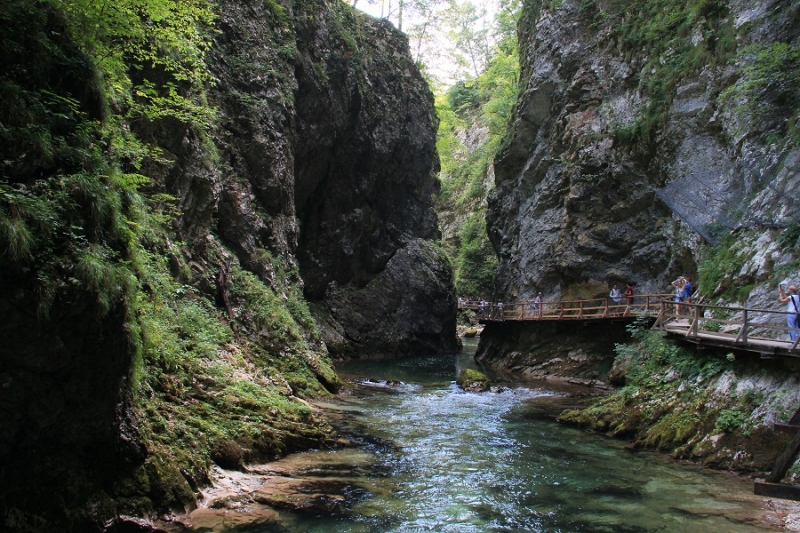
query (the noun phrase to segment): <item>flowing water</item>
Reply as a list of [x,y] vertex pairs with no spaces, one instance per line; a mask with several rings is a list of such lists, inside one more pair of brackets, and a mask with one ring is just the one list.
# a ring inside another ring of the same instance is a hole
[[769,521],[778,521],[766,500],[752,495],[752,481],[683,464],[656,453],[626,450],[623,442],[562,425],[554,421],[554,413],[576,401],[573,394],[512,383],[502,392],[464,393],[453,384],[457,371],[472,364],[470,355],[373,362],[352,362],[340,367],[340,374],[349,379],[395,380],[388,384],[368,383],[362,391],[330,404],[343,430],[360,436],[364,446],[309,454],[309,470],[325,476],[323,463],[348,483],[351,503],[335,513],[318,516],[283,511],[279,529],[246,529],[252,531],[329,532],[674,532],[747,532],[767,530]]

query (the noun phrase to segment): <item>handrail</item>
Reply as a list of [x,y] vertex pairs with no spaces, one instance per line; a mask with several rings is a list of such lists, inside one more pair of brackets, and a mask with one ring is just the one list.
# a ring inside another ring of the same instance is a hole
[[[686,326],[677,324],[688,319],[688,328],[685,335],[696,340],[701,334],[733,337],[731,341],[732,345],[743,345],[757,341],[769,341],[792,342],[789,351],[796,351],[800,342],[800,329],[796,329],[797,337],[794,342],[777,339],[779,335],[789,334],[791,330],[785,322],[777,323],[769,320],[777,316],[782,318],[794,313],[786,310],[761,309],[738,306],[725,306],[699,303],[677,302],[661,300],[662,311],[652,327],[664,330],[668,323],[681,328]],[[727,313],[741,314],[741,318],[730,319],[713,317],[713,310],[721,310]]]
[[520,320],[587,320],[605,318],[640,316],[650,316],[654,314],[655,303],[670,295],[664,294],[645,294],[630,296],[623,295],[617,299],[607,297],[603,298],[534,302],[536,301],[525,301],[503,304],[501,314],[499,304],[487,302],[484,307],[479,306],[476,310],[479,314],[479,318],[486,320],[507,320],[511,321]]
[[[770,353],[776,349],[797,352],[800,344],[800,328],[795,330],[797,334],[795,342],[778,339],[780,335],[790,334],[791,330],[786,323],[776,323],[772,318],[776,316],[783,317],[793,313],[788,311],[674,301],[672,294],[647,294],[630,297],[623,295],[619,298],[602,298],[535,302],[526,301],[504,304],[486,303],[476,309],[482,321],[583,321],[626,318],[639,316],[655,318],[652,328],[666,330],[670,333],[683,335],[695,342],[720,343],[734,347]],[[714,312],[720,310],[728,313],[741,314],[741,318],[730,319],[714,317]]]

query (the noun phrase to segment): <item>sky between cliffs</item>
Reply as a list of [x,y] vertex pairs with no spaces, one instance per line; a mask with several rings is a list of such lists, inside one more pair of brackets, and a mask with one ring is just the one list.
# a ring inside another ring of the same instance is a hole
[[356,8],[376,18],[386,18],[408,35],[412,55],[415,61],[420,64],[435,87],[441,89],[452,86],[456,81],[474,78],[484,69],[492,48],[497,40],[497,30],[494,22],[500,0],[403,0],[402,22],[400,18],[400,0],[356,0]]

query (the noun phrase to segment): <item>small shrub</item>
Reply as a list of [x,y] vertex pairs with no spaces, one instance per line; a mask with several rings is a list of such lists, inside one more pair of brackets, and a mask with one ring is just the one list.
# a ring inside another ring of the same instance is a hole
[[741,411],[737,409],[722,409],[717,418],[715,425],[715,430],[729,433],[741,427],[746,419],[746,415]]

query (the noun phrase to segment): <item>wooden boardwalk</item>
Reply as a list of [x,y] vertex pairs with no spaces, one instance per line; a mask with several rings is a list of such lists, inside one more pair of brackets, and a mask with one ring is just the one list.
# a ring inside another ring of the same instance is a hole
[[618,299],[602,298],[583,300],[571,300],[534,302],[530,301],[505,304],[491,303],[482,308],[479,302],[470,301],[462,303],[461,308],[468,308],[477,312],[480,323],[508,321],[543,321],[626,320],[631,321],[637,317],[656,317],[661,309],[660,302],[670,296],[665,294],[653,294],[651,295],[637,295],[629,299],[624,296]]
[[762,358],[783,357],[800,357],[798,346],[800,334],[794,342],[788,340],[790,330],[786,324],[787,312],[752,308],[701,304],[677,304],[664,300],[653,327],[664,331],[670,336],[700,345],[758,353]]
[[653,328],[660,329],[670,336],[701,346],[710,346],[759,354],[762,358],[779,357],[800,357],[799,341],[789,341],[789,329],[786,323],[787,312],[734,306],[722,306],[674,302],[669,294],[636,295],[630,299],[624,296],[618,299],[600,298],[588,300],[567,300],[552,302],[517,302],[509,304],[489,303],[484,304],[474,301],[461,302],[460,307],[475,310],[481,324],[510,321],[537,322],[591,321],[632,321],[639,317],[654,318]]

